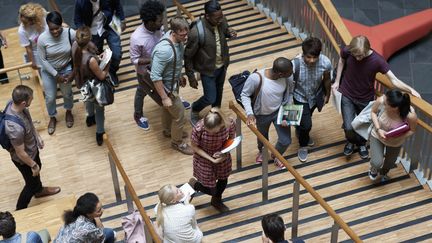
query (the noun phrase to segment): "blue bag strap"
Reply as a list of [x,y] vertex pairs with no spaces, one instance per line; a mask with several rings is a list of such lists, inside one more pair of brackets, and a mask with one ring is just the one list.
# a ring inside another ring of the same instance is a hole
[[13,122],[19,125],[25,130],[25,125],[21,118],[17,117],[18,116],[6,114],[6,110],[11,106],[12,102],[13,101],[9,101],[5,108],[3,112],[4,112],[4,116],[5,120],[8,120]]

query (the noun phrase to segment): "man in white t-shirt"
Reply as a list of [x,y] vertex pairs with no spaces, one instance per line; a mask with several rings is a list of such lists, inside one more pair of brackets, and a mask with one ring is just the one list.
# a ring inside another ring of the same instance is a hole
[[[267,139],[270,126],[273,122],[278,136],[278,140],[275,146],[279,153],[283,154],[291,143],[291,137],[290,126],[285,123],[280,125],[276,124],[279,107],[288,103],[293,103],[293,97],[294,83],[292,75],[293,71],[291,60],[279,56],[273,63],[273,67],[260,70],[250,75],[246,81],[241,94],[241,98],[247,115],[247,125],[255,125],[262,135]],[[263,143],[258,140],[258,148],[259,152],[256,158],[256,163],[262,163],[262,153]],[[280,170],[286,168],[277,158],[274,158],[275,164]],[[253,104],[251,97],[259,88],[259,91]]]

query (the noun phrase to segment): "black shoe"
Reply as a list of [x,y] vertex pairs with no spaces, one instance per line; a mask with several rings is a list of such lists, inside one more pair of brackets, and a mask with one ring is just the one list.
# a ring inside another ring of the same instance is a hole
[[368,150],[366,146],[365,145],[361,145],[360,147],[359,145],[359,154],[362,159],[367,159],[369,156]]
[[223,203],[221,198],[213,196],[212,195],[211,201],[211,205],[217,209],[218,211],[222,213],[230,211],[229,210],[229,208]]
[[87,127],[89,127],[96,124],[95,117],[96,116],[88,116],[87,115],[86,120]]
[[114,73],[110,72],[110,74],[111,80],[114,86],[114,87],[118,87],[119,85],[119,81],[116,73]]
[[100,146],[103,144],[103,134],[105,133],[96,133],[96,141],[99,147]]
[[345,145],[344,150],[343,152],[345,156],[348,156],[352,154],[354,150],[354,144],[353,144],[349,142]]
[[9,83],[9,80],[7,79],[3,79],[5,80],[1,80],[0,83],[1,84],[5,84]]

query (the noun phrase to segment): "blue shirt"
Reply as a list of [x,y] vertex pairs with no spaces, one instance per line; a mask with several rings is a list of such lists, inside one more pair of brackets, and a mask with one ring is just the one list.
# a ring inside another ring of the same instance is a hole
[[[43,243],[40,237],[37,233],[33,231],[29,231],[28,233],[27,231],[27,236],[26,243]],[[15,235],[7,239],[1,240],[0,239],[0,243],[22,243],[22,237],[20,233],[16,233]]]

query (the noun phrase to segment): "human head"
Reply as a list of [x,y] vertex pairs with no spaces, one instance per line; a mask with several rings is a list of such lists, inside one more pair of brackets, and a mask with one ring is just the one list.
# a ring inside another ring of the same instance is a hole
[[140,17],[146,28],[148,30],[152,32],[156,31],[161,29],[161,27],[163,24],[163,12],[165,11],[165,7],[160,1],[156,0],[148,0],[142,4],[140,10]]
[[89,42],[90,42],[92,37],[91,32],[89,27],[85,26],[81,26],[81,27],[77,29],[76,34],[76,41],[79,47],[82,48],[86,47]]
[[33,25],[35,26],[38,32],[42,32],[44,28],[44,22],[43,20],[46,14],[46,10],[39,4],[35,3],[26,3],[28,4],[21,5],[19,11],[19,21],[26,27]]
[[276,214],[268,214],[263,217],[261,221],[262,226],[264,234],[264,235],[268,238],[273,242],[279,242],[285,240],[284,234],[286,229],[282,218]]
[[16,223],[14,219],[14,218],[10,212],[6,211],[7,212],[0,212],[0,235],[5,239],[11,238],[11,237],[15,235],[16,231]]
[[172,35],[174,38],[176,43],[185,42],[187,41],[187,37],[189,29],[189,24],[184,17],[173,17],[170,21],[170,27],[172,31]]
[[22,106],[22,108],[29,107],[33,99],[33,90],[29,87],[25,85],[18,85],[13,89],[12,96],[12,100],[14,104],[18,106]]
[[[390,109],[397,109],[401,118],[404,119],[407,117],[410,110],[411,105],[410,100],[410,96],[406,93],[402,93],[401,91],[394,89],[390,89],[385,93],[386,99],[386,106],[387,104],[388,105]],[[386,107],[387,110],[387,106]]]
[[226,120],[225,116],[220,109],[216,107],[212,107],[207,114],[203,117],[204,122],[204,126],[207,131],[211,133],[213,133],[218,132],[223,126],[224,128],[226,124]]
[[53,37],[59,37],[63,30],[62,26],[63,20],[61,14],[56,11],[53,11],[47,14],[46,20],[49,30],[49,31]]
[[102,205],[101,204],[98,198],[94,193],[89,192],[79,197],[73,210],[65,211],[64,215],[63,216],[66,226],[67,225],[74,222],[80,216],[84,216],[90,219],[93,219],[102,215],[103,211]]
[[221,7],[218,1],[214,0],[209,0],[211,1],[206,2],[204,6],[205,16],[206,19],[210,24],[214,26],[218,26],[222,21],[223,19],[223,15]]
[[183,198],[184,195],[181,190],[179,190],[176,186],[169,184],[167,184],[160,188],[158,192],[159,202],[157,210],[157,222],[159,225],[163,225],[163,208],[168,205],[173,204],[179,201]]
[[370,51],[370,43],[367,37],[365,36],[360,35],[353,38],[347,48],[351,55],[359,61],[366,57],[367,56],[369,51]]
[[272,69],[273,73],[273,74],[277,76],[277,78],[287,78],[291,76],[293,72],[293,69],[291,61],[288,59],[283,57],[279,57],[274,60]]
[[303,58],[305,62],[307,65],[311,65],[317,62],[322,49],[322,44],[321,42],[318,38],[314,37],[308,37],[307,39],[303,41],[302,46]]

